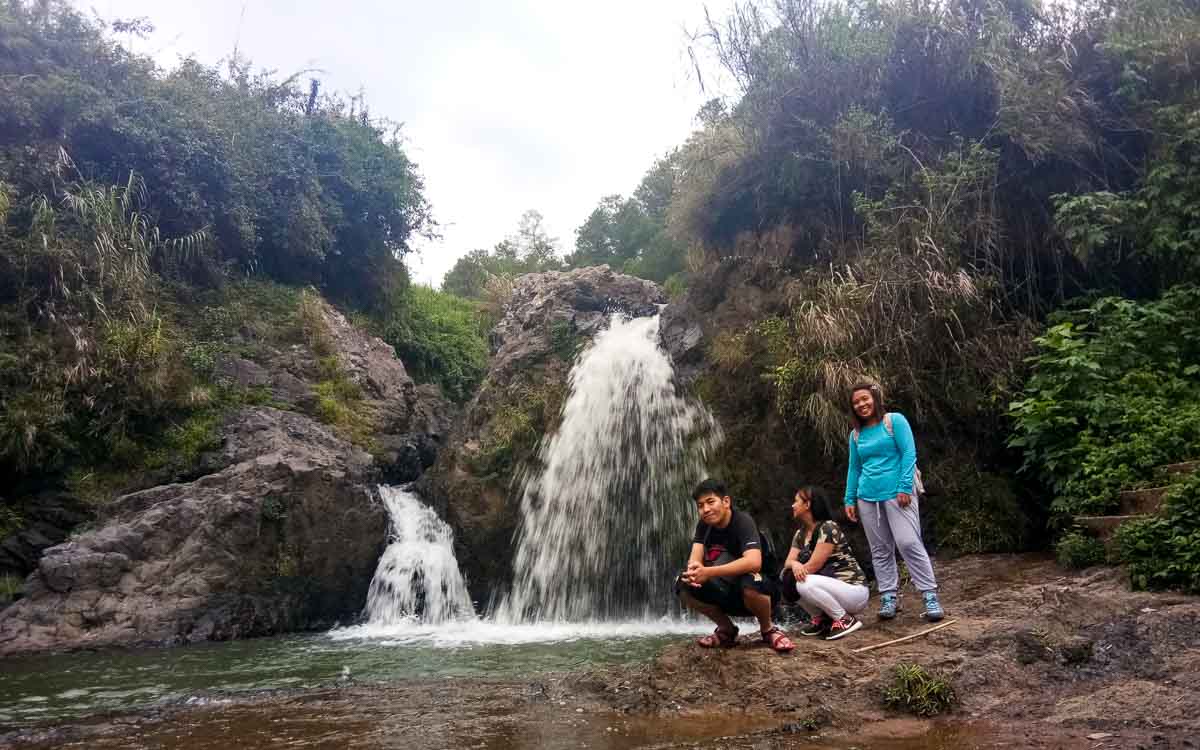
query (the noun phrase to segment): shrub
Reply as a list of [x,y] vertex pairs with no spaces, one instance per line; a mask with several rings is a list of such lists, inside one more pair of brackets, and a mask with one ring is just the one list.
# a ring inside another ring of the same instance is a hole
[[1082,308],[1055,313],[1046,332],[1036,340],[1037,353],[1031,360],[1033,368],[1021,398],[1011,403],[1009,413],[1016,425],[1008,444],[1025,452],[1022,470],[1040,477],[1056,495],[1054,510],[1063,513],[1106,513],[1115,505],[1117,491],[1152,477],[1154,466],[1200,455],[1200,321],[1200,287],[1184,286],[1175,288],[1157,300],[1142,303],[1114,297],[1101,298]]
[[383,338],[392,345],[412,376],[420,382],[433,382],[438,384],[448,398],[460,402],[467,400],[481,381],[486,371],[488,348],[480,323],[480,314],[476,305],[471,301],[421,285],[412,285],[398,306],[391,311],[383,327]]
[[1055,552],[1058,563],[1064,567],[1076,569],[1081,569],[1104,563],[1106,559],[1106,553],[1103,543],[1097,539],[1073,529],[1061,537],[1055,545]]
[[346,373],[335,354],[318,360],[321,379],[313,388],[317,401],[315,410],[318,420],[333,427],[338,434],[354,443],[369,449],[373,446],[370,420],[363,410],[361,389]]
[[938,495],[921,508],[923,513],[929,508],[930,521],[938,547],[965,554],[1014,551],[1024,548],[1030,540],[1031,522],[1007,478],[978,469],[977,458],[951,453],[935,464],[928,467],[926,481],[937,488]]
[[931,717],[950,710],[958,700],[950,684],[943,678],[930,673],[924,667],[914,664],[901,664],[895,668],[891,682],[884,687],[884,702],[888,707],[908,712],[923,717]]
[[1131,584],[1138,589],[1179,589],[1191,593],[1200,593],[1200,475],[1193,475],[1168,490],[1159,513],[1155,516],[1125,523],[1116,531],[1116,543],[1121,558],[1128,566]]

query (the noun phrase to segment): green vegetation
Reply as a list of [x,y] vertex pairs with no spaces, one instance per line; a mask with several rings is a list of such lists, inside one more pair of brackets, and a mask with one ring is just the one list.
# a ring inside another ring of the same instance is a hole
[[[118,22],[108,28],[62,2],[0,1],[0,230],[0,473],[12,480],[10,502],[37,487],[61,482],[84,498],[101,504],[130,489],[193,475],[204,453],[219,446],[220,428],[229,410],[254,403],[309,409],[341,434],[369,448],[371,430],[360,393],[338,362],[325,318],[323,296],[368,316],[375,328],[403,319],[396,343],[410,352],[433,352],[413,368],[418,377],[443,382],[461,399],[477,384],[486,352],[477,314],[448,298],[432,305],[422,290],[410,290],[403,261],[413,237],[435,231],[417,167],[406,157],[396,125],[370,116],[363,99],[324,94],[317,80],[278,79],[235,57],[217,69],[188,59],[169,72],[120,46],[116,35],[146,33],[146,21]],[[315,404],[278,404],[266,385],[239,385],[228,366],[241,358],[251,367],[300,368],[296,373],[315,383]],[[0,505],[0,531],[7,532],[21,523],[15,507]]]
[[498,279],[511,279],[522,274],[562,269],[564,264],[558,254],[558,239],[549,236],[543,226],[543,217],[539,212],[530,210],[522,216],[517,230],[496,245],[492,250],[476,249],[461,257],[443,279],[442,289],[446,292],[462,297],[480,300],[487,298],[489,282]]
[[507,391],[496,401],[495,408],[482,432],[482,439],[478,452],[472,459],[472,467],[477,475],[506,483],[524,462],[531,458],[543,435],[552,431],[557,425],[566,395],[567,368],[560,361],[512,383]]
[[1155,466],[1200,456],[1200,288],[1181,285],[1157,300],[1141,303],[1111,296],[1052,316],[1045,334],[1036,339],[1037,349],[1023,397],[1010,405],[1016,428],[1009,444],[1024,451],[1024,470],[1040,477],[1055,493],[1054,509],[1060,513],[1103,514],[1115,509],[1117,492],[1152,477]]
[[[720,466],[742,496],[766,497],[800,476],[841,484],[837,462],[845,457],[847,387],[865,376],[883,382],[889,405],[913,418],[923,456],[931,456],[935,531],[945,545],[972,551],[1019,547],[1037,540],[1044,517],[1110,511],[1119,490],[1147,480],[1155,465],[1200,456],[1196,331],[1200,274],[1200,100],[1194,72],[1200,17],[1194,3],[1092,0],[1067,8],[1022,0],[955,0],[943,3],[780,0],[739,3],[726,19],[713,18],[697,40],[737,86],[736,96],[712,101],[699,112],[700,129],[656,168],[664,208],[652,212],[688,280],[682,300],[701,314],[726,299],[696,391],[716,411],[728,435]],[[606,198],[580,233],[573,257],[611,258],[648,243],[636,203]],[[1008,479],[1019,464],[1024,484]]]
[[[406,282],[401,258],[408,252],[410,237],[434,230],[420,175],[401,147],[397,125],[371,118],[364,101],[323,94],[316,79],[301,87],[295,76],[281,81],[268,73],[255,73],[244,59],[233,58],[223,71],[188,58],[170,73],[159,70],[150,59],[129,53],[102,27],[62,2],[13,1],[0,4],[0,97],[7,103],[0,115],[0,179],[12,187],[10,218],[21,232],[41,197],[57,205],[59,174],[84,174],[101,185],[123,182],[132,171],[145,180],[146,218],[167,236],[182,237],[203,226],[213,242],[155,266],[158,271],[193,280],[207,280],[229,265],[293,284],[316,284],[338,299],[359,307],[375,307]],[[114,24],[113,32],[136,34],[146,31],[144,22]]]
[[925,481],[938,485],[940,495],[922,506],[922,514],[929,513],[938,546],[966,554],[1010,551],[1027,548],[1035,533],[1029,509],[1023,506],[1010,480],[1005,477],[979,469],[977,461],[970,457],[949,455],[925,468]]
[[456,295],[437,291],[425,286],[413,285],[407,291],[400,303],[392,310],[381,331],[383,339],[393,345],[411,375],[420,382],[436,382],[447,397],[457,401],[465,401],[472,395],[486,372],[488,352],[483,316],[477,305]]
[[914,664],[902,664],[895,667],[891,681],[884,687],[884,702],[888,707],[924,717],[932,717],[950,710],[957,703],[957,698],[950,684],[943,678],[927,671],[924,667]]
[[1126,523],[1116,531],[1116,542],[1122,558],[1128,564],[1131,582],[1135,588],[1144,589],[1176,588],[1191,593],[1200,593],[1200,475],[1193,475],[1170,488],[1165,497],[1162,509],[1156,516]]
[[1059,564],[1068,568],[1080,569],[1106,563],[1107,554],[1103,543],[1097,539],[1079,531],[1073,530],[1063,535],[1055,544],[1055,555]]

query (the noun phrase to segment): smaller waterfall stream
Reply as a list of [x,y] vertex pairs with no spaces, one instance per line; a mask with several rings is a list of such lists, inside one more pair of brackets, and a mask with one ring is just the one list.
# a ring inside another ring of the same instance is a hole
[[397,625],[409,623],[436,624],[458,619],[474,619],[474,609],[453,551],[452,529],[411,491],[382,485],[378,490],[390,517],[390,541],[379,562],[368,592],[367,621],[370,625]]

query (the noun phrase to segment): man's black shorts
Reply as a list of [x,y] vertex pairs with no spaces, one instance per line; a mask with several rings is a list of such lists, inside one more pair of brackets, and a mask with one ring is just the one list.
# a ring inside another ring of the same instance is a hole
[[742,590],[748,588],[770,597],[773,605],[778,603],[780,593],[778,587],[767,577],[760,574],[745,574],[736,578],[716,578],[708,580],[699,587],[692,587],[677,577],[675,585],[675,591],[677,595],[685,591],[696,600],[719,607],[725,614],[738,617],[749,617],[753,615],[745,608]]

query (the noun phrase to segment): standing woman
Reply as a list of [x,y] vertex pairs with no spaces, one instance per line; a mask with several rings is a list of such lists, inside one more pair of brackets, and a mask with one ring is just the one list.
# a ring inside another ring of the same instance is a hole
[[862,623],[855,616],[867,607],[869,595],[866,579],[836,518],[836,502],[830,502],[824,492],[812,487],[803,487],[795,493],[791,509],[793,518],[798,524],[781,577],[785,586],[794,586],[799,598],[813,620],[801,633],[806,636],[824,635],[828,641],[838,639],[859,629]]
[[932,621],[942,620],[944,613],[937,596],[937,585],[930,560],[921,538],[918,498],[913,489],[917,457],[911,426],[901,413],[885,413],[880,387],[876,384],[863,382],[854,386],[851,392],[852,412],[857,425],[849,437],[849,463],[844,501],[848,518],[861,521],[870,545],[880,599],[879,618],[894,619],[899,609],[896,551],[898,547],[914,584],[923,596],[926,618]]

